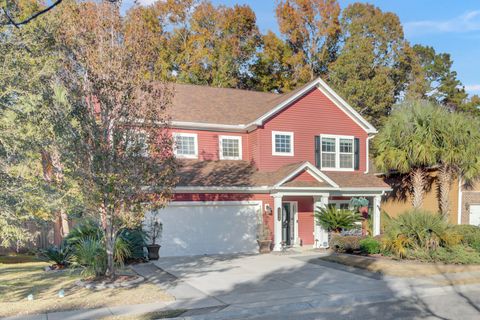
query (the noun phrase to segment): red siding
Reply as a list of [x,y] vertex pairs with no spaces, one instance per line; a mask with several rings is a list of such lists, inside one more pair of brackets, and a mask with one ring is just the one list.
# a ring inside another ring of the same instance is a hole
[[289,181],[301,181],[314,182],[319,181],[314,177],[309,173],[309,172],[305,170],[298,175]]
[[196,133],[198,136],[198,152],[199,156],[198,160],[219,160],[219,136],[242,136],[242,159],[247,161],[251,159],[249,146],[248,142],[249,136],[245,133],[232,133],[228,132],[208,131],[195,130],[177,129],[173,128],[170,132]]
[[[257,142],[260,150],[259,154],[253,154],[255,160],[260,170],[273,171],[286,164],[303,161],[307,160],[313,164],[315,163],[314,154],[314,136],[322,134],[347,135],[354,136],[360,139],[360,163],[359,170],[364,171],[366,167],[366,152],[365,147],[366,143],[367,133],[318,89],[314,89],[284,110],[269,120],[263,127],[256,130],[253,133],[257,134]],[[294,132],[294,156],[272,156],[272,131],[283,131]]]

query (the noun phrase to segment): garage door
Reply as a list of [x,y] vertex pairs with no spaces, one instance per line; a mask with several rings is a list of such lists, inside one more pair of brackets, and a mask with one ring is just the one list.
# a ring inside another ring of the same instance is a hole
[[480,226],[480,205],[478,204],[474,204],[476,205],[470,205],[470,212],[469,223],[472,225]]
[[[257,245],[256,241],[257,227],[261,214],[261,202],[251,201],[239,201],[237,202],[173,202],[166,208],[157,211],[156,219],[163,224],[163,233],[160,241],[161,247],[160,256],[178,256],[211,254],[244,253],[257,251]],[[146,223],[151,219],[151,212],[145,219]]]

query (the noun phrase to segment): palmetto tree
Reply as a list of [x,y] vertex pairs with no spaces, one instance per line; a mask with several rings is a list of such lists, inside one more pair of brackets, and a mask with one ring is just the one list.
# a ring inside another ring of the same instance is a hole
[[471,181],[480,175],[480,155],[478,149],[480,142],[479,122],[462,113],[450,113],[441,124],[442,137],[438,141],[438,161],[440,166],[438,173],[440,211],[444,217],[448,216],[450,208],[449,198],[451,183],[455,177],[461,177],[466,181]]
[[439,146],[438,141],[442,137],[441,124],[445,117],[445,110],[435,106],[429,102],[420,100],[404,102],[396,108],[374,140],[375,156],[375,163],[377,168],[387,173],[393,171],[409,175],[413,207],[420,208],[423,202],[424,195],[427,182],[426,177],[426,168],[436,165],[438,162]]

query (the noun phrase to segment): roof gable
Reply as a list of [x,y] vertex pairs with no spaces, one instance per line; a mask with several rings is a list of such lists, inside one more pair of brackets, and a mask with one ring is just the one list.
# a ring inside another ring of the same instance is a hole
[[318,78],[295,90],[285,94],[279,94],[233,89],[181,84],[175,84],[171,111],[172,125],[177,127],[234,130],[248,130],[264,124],[269,119],[273,117],[312,90],[316,88],[320,91],[349,117],[368,133],[377,133],[376,129],[368,122],[344,100],[333,91],[321,78]]
[[320,78],[317,79],[283,97],[277,100],[278,104],[253,122],[249,124],[249,126],[256,125],[262,125],[269,119],[273,117],[296,101],[300,99],[309,92],[315,89],[315,88],[319,90],[341,110],[364,130],[368,133],[375,133],[378,131],[343,99]]

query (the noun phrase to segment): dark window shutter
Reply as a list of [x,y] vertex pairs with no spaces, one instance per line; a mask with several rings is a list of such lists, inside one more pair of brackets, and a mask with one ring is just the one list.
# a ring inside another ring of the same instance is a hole
[[359,138],[354,138],[354,168],[355,170],[359,170],[360,156],[360,143]]
[[321,168],[321,145],[320,136],[315,136],[315,165],[317,168]]

